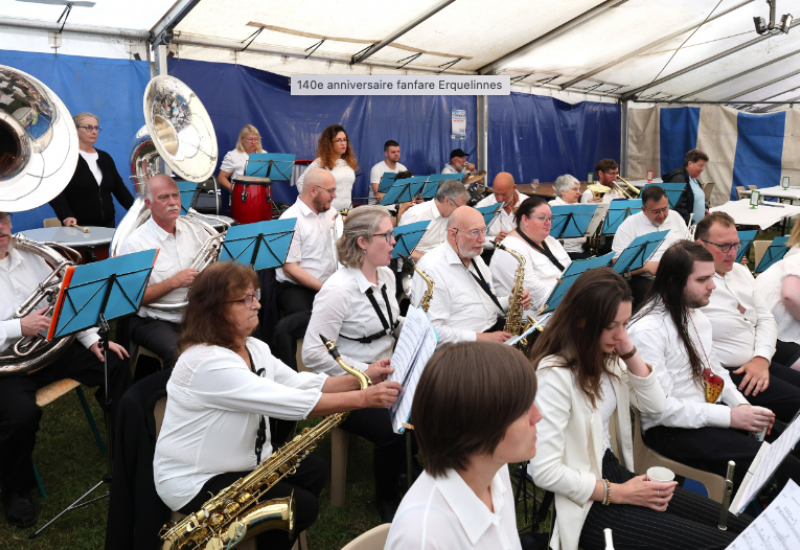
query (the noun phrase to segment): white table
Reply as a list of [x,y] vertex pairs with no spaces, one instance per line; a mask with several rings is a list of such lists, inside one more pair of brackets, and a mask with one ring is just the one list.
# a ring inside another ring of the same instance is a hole
[[628,180],[629,182],[630,183],[640,189],[649,183],[658,184],[663,182],[662,178],[658,177],[660,178],[656,178],[651,182],[646,181],[648,180]]
[[[758,189],[763,197],[771,197],[780,199],[781,201],[786,200],[800,200],[800,187],[789,187],[788,189],[784,189],[780,186],[775,186],[773,187]],[[742,194],[751,195],[751,190],[748,189]]]
[[737,225],[746,225],[757,226],[763,230],[768,228],[790,217],[800,214],[800,206],[793,206],[788,204],[784,204],[773,206],[760,205],[754,209],[750,207],[748,198],[737,201],[732,201],[710,209],[711,212],[724,212],[730,215],[734,220]]
[[97,227],[88,227],[88,234],[74,227],[52,227],[48,228],[38,228],[19,232],[26,237],[36,241],[45,242],[55,242],[76,249],[84,249],[84,261],[96,261],[95,249],[109,245],[115,232],[115,228]]

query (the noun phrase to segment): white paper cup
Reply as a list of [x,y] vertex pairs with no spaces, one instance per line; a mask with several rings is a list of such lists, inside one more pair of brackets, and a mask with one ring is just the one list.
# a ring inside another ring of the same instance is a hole
[[648,480],[652,481],[665,482],[672,482],[675,478],[675,474],[670,469],[663,467],[655,466],[648,469],[646,473]]

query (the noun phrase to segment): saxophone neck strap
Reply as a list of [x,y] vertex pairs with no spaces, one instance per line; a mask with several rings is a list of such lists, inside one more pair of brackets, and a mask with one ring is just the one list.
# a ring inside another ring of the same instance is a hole
[[498,299],[489,286],[475,261],[470,261],[471,265],[473,265],[477,275],[473,273],[467,266],[467,270],[479,286],[490,298],[498,308],[503,316],[505,316],[505,311],[500,303]]
[[383,330],[367,336],[358,338],[350,337],[340,334],[341,337],[358,342],[362,344],[369,344],[388,335],[394,336],[394,331],[399,324],[399,319],[394,321],[385,283],[381,289],[382,294],[388,316],[388,321],[374,295],[373,289],[369,288],[365,293],[382,325]]
[[517,232],[523,239],[526,243],[539,252],[547,257],[553,265],[557,267],[560,271],[564,272],[564,267],[554,255],[545,242],[543,241],[541,246],[536,243],[521,230],[521,228],[517,228]]
[[[266,422],[265,417],[261,415],[255,443],[256,466],[261,463],[261,457],[264,443],[266,442]],[[264,367],[256,370],[251,353],[247,347],[245,346],[250,363],[250,370],[260,378],[265,371]]]

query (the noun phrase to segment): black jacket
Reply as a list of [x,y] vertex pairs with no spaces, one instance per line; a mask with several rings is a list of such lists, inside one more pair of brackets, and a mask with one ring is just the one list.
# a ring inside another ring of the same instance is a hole
[[674,209],[675,211],[679,213],[688,226],[690,214],[694,211],[694,194],[690,182],[690,178],[684,166],[682,166],[661,177],[664,183],[687,183],[686,187]]
[[81,226],[115,227],[115,211],[112,193],[126,210],[132,206],[134,199],[116,169],[114,161],[110,155],[102,150],[96,149],[98,154],[98,165],[102,173],[102,182],[99,186],[87,163],[80,154],[75,173],[66,188],[55,198],[50,203],[60,221],[73,216]]

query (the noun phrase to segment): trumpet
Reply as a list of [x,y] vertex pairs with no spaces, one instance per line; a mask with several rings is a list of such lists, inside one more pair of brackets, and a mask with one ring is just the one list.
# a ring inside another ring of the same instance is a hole
[[[621,194],[626,198],[630,200],[634,199],[640,195],[640,190],[632,184],[620,176],[616,176],[619,181],[615,181],[615,184]],[[623,183],[626,186],[619,185],[619,182]]]

